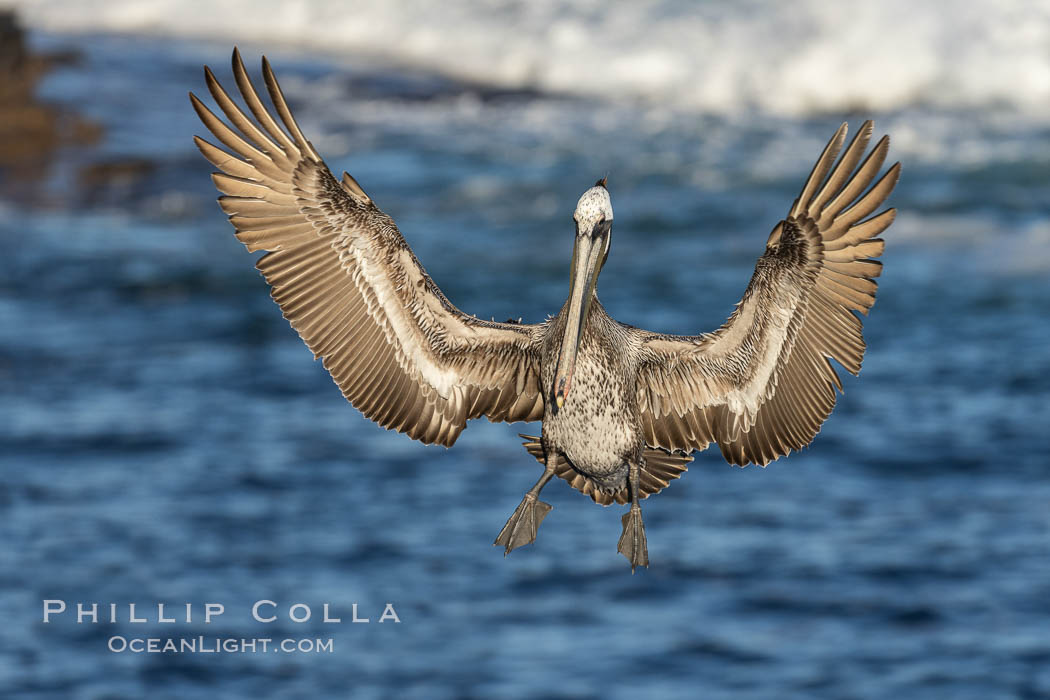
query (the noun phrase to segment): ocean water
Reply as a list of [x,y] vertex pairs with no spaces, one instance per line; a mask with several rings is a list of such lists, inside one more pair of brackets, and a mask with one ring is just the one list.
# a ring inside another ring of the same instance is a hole
[[[1050,255],[1050,33],[1046,5],[998,3],[946,15],[947,4],[885,4],[854,14],[813,2],[780,11],[758,3],[457,3],[441,13],[425,2],[365,3],[351,12],[331,3],[208,3],[113,3],[21,2],[36,49],[75,48],[81,59],[48,75],[40,97],[103,125],[99,144],[65,149],[35,186],[0,201],[0,513],[0,688],[5,698],[351,697],[798,698],[1037,698],[1050,696]],[[504,556],[490,543],[540,471],[516,436],[537,426],[472,423],[452,450],[425,446],[374,426],[348,404],[283,319],[223,215],[191,134],[204,134],[185,93],[204,95],[203,62],[227,84],[233,42],[255,71],[260,52],[272,60],[304,130],[335,171],[349,170],[396,222],[437,283],[460,308],[480,316],[538,321],[558,309],[567,291],[572,207],[585,187],[607,174],[617,216],[599,293],[610,314],[664,333],[716,329],[742,294],[767,234],[791,204],[816,156],[838,124],[873,117],[903,166],[876,304],[864,326],[869,349],[860,378],[844,377],[846,393],[811,447],[762,469],[728,467],[715,448],[699,455],[684,478],[644,504],[652,566],[633,575],[616,548],[622,509],[599,507],[558,481],[543,491],[553,508],[533,545]],[[141,653],[109,651],[112,638],[331,639],[331,653]],[[94,164],[138,163],[131,177],[90,178],[82,174]],[[100,623],[75,623],[75,603],[100,603]],[[43,600],[65,600],[70,610],[44,625]],[[272,624],[251,619],[252,604],[277,603]],[[157,602],[176,612],[176,623],[157,623]],[[289,606],[310,605],[310,621],[292,621]],[[207,603],[224,604],[225,613],[204,624]],[[401,622],[378,622],[389,602]],[[128,602],[150,621],[129,622]]]

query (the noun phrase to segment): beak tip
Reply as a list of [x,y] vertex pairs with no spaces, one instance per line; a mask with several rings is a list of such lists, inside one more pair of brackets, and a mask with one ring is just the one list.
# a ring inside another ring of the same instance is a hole
[[563,408],[564,402],[564,395],[560,393],[556,396],[556,403],[559,409]]

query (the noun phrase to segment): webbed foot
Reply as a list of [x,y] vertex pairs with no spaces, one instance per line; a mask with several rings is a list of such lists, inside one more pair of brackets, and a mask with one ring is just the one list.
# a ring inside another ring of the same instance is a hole
[[530,492],[524,497],[499,534],[494,543],[495,546],[505,546],[505,556],[518,547],[534,543],[539,525],[552,508],[552,506],[537,499],[536,495]]
[[648,560],[646,536],[640,507],[635,503],[631,507],[628,513],[622,517],[623,531],[618,544],[618,550],[630,561],[633,574],[637,566],[648,567]]

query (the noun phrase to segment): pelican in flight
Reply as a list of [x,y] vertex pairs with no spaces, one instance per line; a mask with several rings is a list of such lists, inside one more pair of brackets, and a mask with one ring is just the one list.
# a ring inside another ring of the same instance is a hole
[[261,69],[274,113],[263,104],[235,48],[231,72],[248,111],[238,106],[206,67],[207,86],[228,124],[190,93],[196,113],[225,150],[195,136],[196,145],[219,171],[212,175],[222,207],[248,251],[269,251],[257,263],[286,319],[325,367],[350,403],[371,420],[427,444],[453,445],[469,419],[485,416],[491,421],[543,421],[540,437],[524,436],[526,449],[543,465],[543,474],[523,498],[494,542],[507,552],[532,542],[551,506],[539,500],[540,491],[556,475],[601,505],[628,504],[618,548],[633,568],[649,564],[640,502],[682,475],[695,452],[717,442],[728,463],[763,465],[810,444],[843,388],[830,359],[857,375],[865,349],[860,318],[873,305],[884,242],[877,237],[895,218],[894,208],[873,215],[898,181],[899,163],[876,180],[889,148],[885,135],[865,157],[874,126],[868,120],[843,152],[847,124],[835,131],[784,219],[774,226],[743,297],[721,329],[698,335],[664,335],[623,324],[610,317],[596,296],[596,283],[609,252],[614,211],[604,178],[583,193],[576,207],[569,296],[557,315],[539,324],[487,322],[459,311],[426,273],[394,223],[349,173],[337,180],[296,123],[266,58]]

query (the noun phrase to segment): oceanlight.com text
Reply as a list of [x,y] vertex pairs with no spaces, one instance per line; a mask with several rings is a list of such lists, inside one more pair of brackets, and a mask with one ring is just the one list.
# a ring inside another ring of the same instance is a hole
[[322,639],[318,638],[312,639],[234,638],[210,637],[203,636],[176,638],[163,638],[127,637],[116,635],[109,638],[107,646],[110,651],[116,653],[223,653],[227,654],[250,653],[281,653],[285,654],[306,653],[334,653],[334,642],[332,638]]

